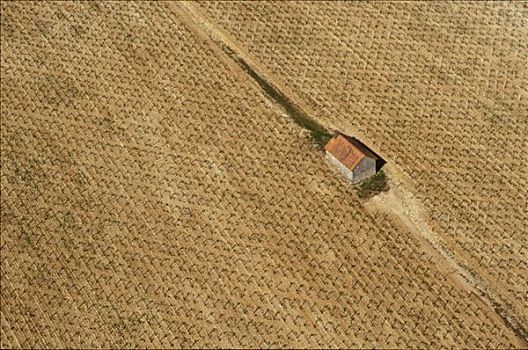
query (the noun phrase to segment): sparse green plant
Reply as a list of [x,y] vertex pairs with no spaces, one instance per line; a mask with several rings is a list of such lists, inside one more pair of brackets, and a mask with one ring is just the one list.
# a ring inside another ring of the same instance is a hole
[[382,192],[387,192],[390,188],[386,174],[381,170],[373,176],[365,180],[359,184],[358,189],[358,193],[359,197],[363,199],[367,199],[372,197]]

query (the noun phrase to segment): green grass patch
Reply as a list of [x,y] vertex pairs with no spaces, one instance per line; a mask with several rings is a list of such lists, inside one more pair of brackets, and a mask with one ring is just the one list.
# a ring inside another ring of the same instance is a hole
[[359,197],[363,199],[367,199],[372,197],[382,192],[387,192],[390,188],[386,174],[381,170],[373,176],[365,180],[359,184],[358,189],[358,193]]
[[262,77],[249,65],[242,59],[235,54],[232,50],[227,47],[223,47],[225,52],[235,59],[239,64],[257,83],[261,87],[265,93],[283,107],[292,120],[300,126],[308,130],[315,144],[321,149],[323,149],[327,142],[331,139],[332,135],[320,124],[316,121],[308,116],[305,112],[285,95],[269,82]]
[[328,132],[320,125],[307,118],[300,113],[296,113],[293,111],[289,111],[292,118],[297,124],[309,131],[314,143],[322,149],[325,148],[324,147],[333,136]]

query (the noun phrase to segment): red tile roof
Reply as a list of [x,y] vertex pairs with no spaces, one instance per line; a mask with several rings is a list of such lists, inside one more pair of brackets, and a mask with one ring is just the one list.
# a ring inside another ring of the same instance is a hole
[[369,157],[374,159],[378,159],[378,157],[357,139],[340,134],[338,134],[331,139],[325,146],[325,150],[329,153],[350,170],[354,169],[364,157]]

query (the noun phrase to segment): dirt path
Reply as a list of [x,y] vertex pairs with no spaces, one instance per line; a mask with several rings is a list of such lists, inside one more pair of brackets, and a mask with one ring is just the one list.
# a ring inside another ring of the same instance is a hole
[[519,346],[524,348],[528,345],[526,331],[518,320],[509,311],[507,304],[498,294],[485,285],[483,281],[469,271],[443,244],[429,226],[424,208],[417,198],[413,195],[413,191],[406,182],[402,181],[405,175],[389,167],[385,170],[388,174],[391,188],[388,192],[384,192],[370,199],[365,205],[370,210],[379,210],[394,216],[416,236],[426,250],[432,257],[439,269],[444,272],[446,277],[459,286],[471,292],[482,302],[494,310],[495,314],[524,341],[520,341]]

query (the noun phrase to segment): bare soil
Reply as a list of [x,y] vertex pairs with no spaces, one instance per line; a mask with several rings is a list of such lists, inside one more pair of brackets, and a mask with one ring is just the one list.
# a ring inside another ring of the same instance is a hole
[[[354,188],[323,160],[310,135],[222,49],[212,29],[199,19],[198,4],[161,2],[69,2],[51,3],[1,2],[1,246],[0,344],[2,348],[140,347],[161,348],[263,347],[334,348],[423,348],[440,347],[501,348],[525,346],[517,334],[462,280],[457,280],[440,261],[437,249],[429,249],[410,218],[406,225],[394,213],[365,207]],[[280,79],[270,81],[309,116],[318,116],[325,127],[345,118],[339,114],[329,120],[327,108],[304,99],[307,90],[295,88],[293,74],[284,71]],[[256,52],[258,45],[247,49],[248,38],[239,54],[261,75],[278,72]],[[423,204],[435,235],[442,236],[429,206],[423,200],[422,178],[417,175],[412,192]],[[400,170],[406,165],[386,145],[380,148]],[[273,22],[274,14],[263,8],[253,20]],[[508,280],[515,289],[503,295],[518,295],[523,278]],[[368,146],[382,144],[364,129]],[[522,266],[513,267],[506,277],[514,278]],[[520,237],[518,226],[513,226],[512,242]],[[256,28],[237,28],[242,36]],[[396,214],[412,215],[412,210],[397,210]]]

